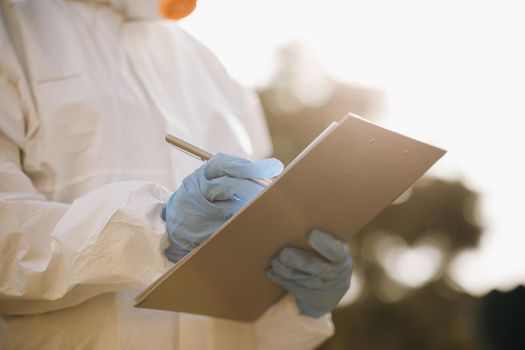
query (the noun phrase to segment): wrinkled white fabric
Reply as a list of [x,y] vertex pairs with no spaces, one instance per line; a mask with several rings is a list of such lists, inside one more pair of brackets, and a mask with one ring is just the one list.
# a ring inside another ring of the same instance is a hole
[[158,19],[162,18],[159,8],[159,4],[160,0],[93,0],[82,0],[85,1],[98,2],[109,3],[116,9],[123,13],[127,18],[132,19]]
[[231,80],[212,54],[173,23],[158,21],[132,21],[122,8],[103,1],[21,0],[2,0],[0,38],[0,257],[0,345],[1,349],[304,349],[315,347],[334,332],[329,316],[315,319],[300,315],[291,297],[284,298],[253,324],[214,319],[209,317],[133,308],[131,298],[172,265],[161,253],[167,244],[164,222],[158,216],[170,192],[201,163],[168,147],[163,140],[165,133],[172,132],[214,151],[219,150],[255,158],[266,156],[271,150],[267,132],[255,97]]

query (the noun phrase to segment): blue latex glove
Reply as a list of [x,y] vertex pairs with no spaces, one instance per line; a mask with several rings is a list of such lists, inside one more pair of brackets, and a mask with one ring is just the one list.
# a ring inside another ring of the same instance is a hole
[[172,261],[176,262],[200,244],[243,206],[263,190],[262,186],[253,182],[248,178],[271,178],[278,175],[283,169],[282,163],[274,158],[254,162],[236,156],[218,153],[193,173],[185,178],[180,188],[171,195],[161,217],[166,221],[170,245],[165,251],[165,255]]
[[309,236],[309,243],[324,259],[318,257],[310,253],[300,249],[289,247],[284,248],[272,260],[268,275],[269,279],[281,285],[294,296],[298,307],[303,314],[317,318],[333,310],[349,288],[352,269],[352,259],[345,244],[326,233],[314,229]]

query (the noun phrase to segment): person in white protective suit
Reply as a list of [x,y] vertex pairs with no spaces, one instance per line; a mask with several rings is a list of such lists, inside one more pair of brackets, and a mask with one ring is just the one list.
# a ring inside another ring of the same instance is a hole
[[[174,264],[163,253],[175,240],[167,230],[165,220],[179,208],[167,205],[172,192],[202,164],[165,144],[164,137],[168,131],[214,152],[220,151],[258,160],[271,153],[271,145],[257,99],[230,78],[217,60],[208,50],[179,28],[175,22],[160,19],[157,0],[0,0],[0,315],[0,349],[313,349],[334,333],[329,311],[335,306],[333,300],[318,313],[308,313],[305,298],[311,288],[293,286],[285,274],[296,276],[296,271],[275,261],[270,278],[291,292],[252,324],[178,313],[134,308],[132,298]],[[316,295],[322,296],[325,291],[337,289],[339,299],[348,287],[351,267],[346,257],[344,267],[337,270],[346,282],[330,285],[331,278],[316,278]],[[161,217],[164,207],[169,216]]]

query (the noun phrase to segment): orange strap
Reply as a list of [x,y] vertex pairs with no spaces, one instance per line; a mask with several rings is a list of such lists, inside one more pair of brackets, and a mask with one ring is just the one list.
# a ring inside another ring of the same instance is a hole
[[192,13],[196,6],[196,0],[161,0],[159,5],[161,14],[167,19],[176,20],[182,19]]

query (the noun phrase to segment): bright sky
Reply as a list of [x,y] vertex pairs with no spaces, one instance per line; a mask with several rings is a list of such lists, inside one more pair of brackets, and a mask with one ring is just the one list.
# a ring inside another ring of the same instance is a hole
[[445,0],[440,1],[336,0],[270,0],[258,1],[236,0],[200,0],[196,12],[182,22],[182,26],[212,49],[235,78],[250,86],[264,85],[273,70],[275,50],[290,40],[301,40],[311,48],[327,71],[337,79],[383,89],[388,96],[389,110],[378,123],[449,150],[448,154],[431,170],[432,174],[454,179],[460,178],[482,194],[481,211],[485,232],[479,249],[462,254],[456,261],[452,274],[459,284],[474,294],[482,294],[492,288],[510,288],[525,281],[525,232],[523,223],[525,190],[521,182],[525,175],[521,152],[525,150],[523,119],[525,114],[525,2],[518,0]]

